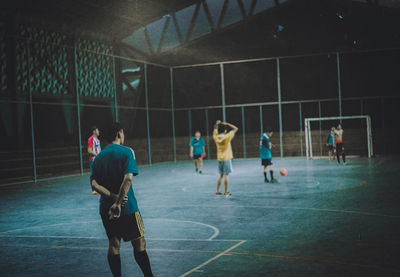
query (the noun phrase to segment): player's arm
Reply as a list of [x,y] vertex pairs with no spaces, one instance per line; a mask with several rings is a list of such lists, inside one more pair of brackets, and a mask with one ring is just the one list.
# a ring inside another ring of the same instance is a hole
[[91,147],[88,147],[88,153],[93,156],[94,156],[98,155],[93,151]]
[[96,156],[96,154],[93,150],[93,141],[91,137],[88,142],[88,153],[93,156]]
[[206,155],[205,146],[203,146],[203,157],[207,156]]
[[218,125],[221,124],[221,121],[219,120],[218,119],[214,125],[213,138],[215,140],[216,140],[218,133]]
[[235,125],[225,122],[221,123],[230,127],[235,134],[238,130],[238,126],[237,128]]
[[133,177],[133,173],[129,173],[124,175],[124,178],[120,187],[119,193],[113,205],[110,207],[109,214],[110,219],[116,219],[120,217],[122,204],[124,203],[124,199],[126,198],[128,191],[132,183]]
[[190,157],[193,157],[193,146],[190,146]]
[[[93,179],[91,180],[91,184],[92,190],[93,190],[97,192],[102,196],[107,198],[111,198],[114,201],[116,201],[118,197],[118,195],[111,192],[106,188],[105,187],[100,185],[95,179]],[[124,202],[123,200],[122,206],[126,203],[127,199],[127,197],[125,197]]]

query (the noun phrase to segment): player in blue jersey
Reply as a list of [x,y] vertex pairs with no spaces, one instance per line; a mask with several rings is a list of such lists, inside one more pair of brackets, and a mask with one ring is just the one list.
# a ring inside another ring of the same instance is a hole
[[329,133],[328,134],[327,139],[328,153],[329,157],[329,161],[334,160],[334,156],[333,154],[335,143],[335,127],[332,127]]
[[200,173],[201,174],[202,174],[203,166],[203,158],[204,158],[206,154],[205,149],[205,142],[203,138],[201,138],[201,134],[200,131],[196,131],[194,136],[191,140],[189,145],[190,147],[190,157],[193,158],[195,166],[195,171]]
[[148,256],[146,250],[146,243],[144,237],[144,230],[142,220],[132,186],[132,181],[134,176],[138,175],[138,168],[136,163],[135,154],[131,148],[123,146],[124,142],[124,134],[122,126],[118,123],[114,123],[108,131],[109,133],[108,138],[112,143],[96,156],[92,169],[91,181],[92,189],[96,191],[101,195],[100,204],[100,213],[107,236],[109,240],[108,257],[109,266],[114,277],[121,276],[121,265],[120,254],[121,238],[125,241],[130,241],[134,249],[134,258],[145,276],[153,276]]
[[[271,181],[272,183],[276,182],[276,178],[275,180],[273,176],[273,170],[272,155],[271,151],[272,145],[270,138],[273,134],[273,131],[269,128],[267,128],[260,140],[260,153],[261,163],[264,168],[263,173],[264,171],[264,179],[266,183],[267,183]],[[271,180],[268,179],[267,174],[268,170],[270,173]]]

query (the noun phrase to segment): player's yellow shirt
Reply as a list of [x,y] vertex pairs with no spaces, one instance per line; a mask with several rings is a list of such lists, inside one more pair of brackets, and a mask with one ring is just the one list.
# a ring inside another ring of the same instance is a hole
[[225,134],[218,134],[218,130],[214,130],[213,134],[213,138],[216,144],[217,150],[217,160],[220,161],[225,161],[233,159],[233,155],[232,151],[231,142],[234,137],[234,132],[232,131]]

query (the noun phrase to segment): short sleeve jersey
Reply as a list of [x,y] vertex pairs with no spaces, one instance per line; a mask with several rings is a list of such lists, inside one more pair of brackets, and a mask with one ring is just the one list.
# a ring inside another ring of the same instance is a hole
[[[93,169],[91,179],[95,179],[100,185],[108,189],[111,193],[118,194],[125,174],[131,173],[135,176],[139,174],[134,152],[131,148],[115,144],[111,144],[104,149],[96,158],[93,165]],[[139,211],[137,203],[132,186],[132,184],[128,191],[128,201],[122,211],[122,214],[132,214]],[[102,196],[100,200],[100,214],[107,214],[109,209],[114,202],[110,199]]]
[[264,133],[260,140],[260,158],[263,159],[272,159],[272,155],[270,147],[270,138],[265,134]]
[[[99,139],[92,136],[88,139],[88,148],[92,149],[93,152],[97,154],[99,154],[101,151],[100,141]],[[95,157],[95,156],[90,155],[89,157],[89,161],[94,161]]]
[[199,155],[203,154],[203,147],[205,146],[205,142],[203,138],[197,139],[194,136],[191,140],[189,145],[192,147],[193,147],[193,154],[195,155]]
[[233,131],[229,132],[225,134],[218,134],[218,130],[214,130],[213,134],[213,138],[216,144],[217,150],[217,160],[220,161],[225,161],[233,159],[233,155],[231,143],[235,135]]
[[334,145],[335,137],[334,133],[335,132],[331,131],[328,133],[327,142],[330,146],[333,146]]

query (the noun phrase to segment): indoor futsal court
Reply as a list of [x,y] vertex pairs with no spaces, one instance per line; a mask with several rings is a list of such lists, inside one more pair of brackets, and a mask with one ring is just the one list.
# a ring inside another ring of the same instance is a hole
[[85,0],[21,1],[1,2],[0,17],[0,276],[192,276],[319,276],[400,276],[400,150],[398,146],[400,134],[399,108],[400,104],[400,1],[336,0]]

